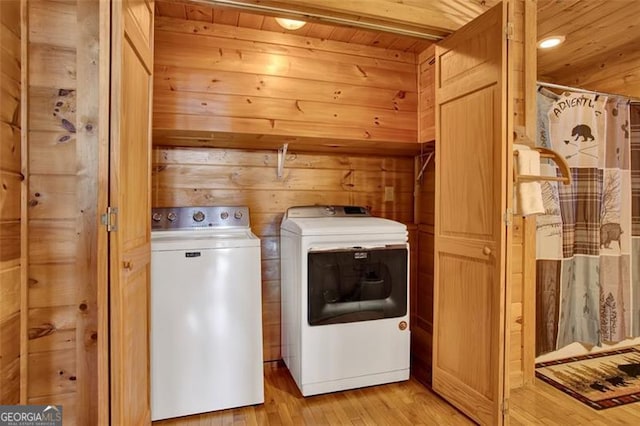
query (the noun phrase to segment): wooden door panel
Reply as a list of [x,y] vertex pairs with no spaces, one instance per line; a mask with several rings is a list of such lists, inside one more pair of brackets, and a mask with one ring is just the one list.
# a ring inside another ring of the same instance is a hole
[[[123,183],[127,183],[120,194],[122,206],[136,205],[149,197],[150,179],[149,169],[144,166],[150,159],[150,149],[148,144],[149,114],[148,109],[139,107],[143,105],[150,105],[150,93],[149,88],[150,76],[144,65],[138,58],[135,49],[128,43],[124,43],[123,62],[123,75],[127,76],[122,82],[122,91],[123,97],[121,117],[122,141],[127,141],[121,146],[120,161],[120,178]],[[150,236],[150,221],[149,214],[142,215],[130,213],[124,208],[120,215],[120,229],[126,250],[134,248],[148,240]]]
[[508,145],[506,39],[504,32],[507,6],[503,3],[495,7],[436,46],[436,198],[434,312],[433,389],[480,424],[502,425],[503,421],[502,407],[504,396],[504,339],[506,230],[502,215],[506,208],[507,153]]
[[123,278],[127,285],[122,291],[122,304],[121,308],[122,316],[130,319],[135,318],[135,326],[124,327],[123,331],[126,344],[122,346],[121,360],[123,365],[135,371],[135,380],[125,380],[126,385],[122,387],[122,401],[126,419],[136,419],[126,424],[143,424],[149,422],[148,412],[150,391],[148,386],[149,358],[148,346],[140,343],[148,339],[147,331],[149,326],[149,307],[148,303],[150,268],[146,266],[133,271],[125,273]]
[[[489,318],[479,321],[486,313],[486,307],[491,305],[493,296],[492,287],[494,280],[494,267],[491,261],[441,253],[438,260],[440,264],[440,272],[447,277],[447,285],[441,288],[438,296],[439,327],[435,346],[437,353],[438,367],[450,374],[457,374],[458,379],[471,387],[483,396],[489,398],[493,397],[493,388],[495,384],[492,376],[490,352],[473,350],[473,348],[485,348],[487,340],[494,340],[495,331],[490,327],[493,325]],[[447,342],[453,335],[457,336],[456,342]],[[467,282],[468,277],[475,277],[472,283]],[[466,324],[465,328],[459,329],[458,324]]]
[[153,8],[149,8],[150,1],[146,0],[124,0],[124,24],[128,38],[132,46],[136,46],[137,54],[141,56],[142,63],[146,65],[152,64],[153,40]]
[[[441,215],[440,236],[457,236],[491,241],[495,233],[496,215],[494,199],[499,182],[496,178],[500,178],[500,158],[496,159],[493,151],[483,145],[500,138],[496,131],[493,120],[496,102],[500,103],[494,85],[479,90],[462,97],[441,104],[441,142],[438,147],[442,164],[452,165],[441,169],[441,210],[456,213]],[[465,117],[464,125],[460,125],[460,117]]]
[[110,234],[109,247],[110,256],[111,392],[111,424],[127,425],[150,424],[149,300],[150,290],[150,184],[151,146],[150,135],[151,109],[153,22],[153,3],[146,0],[126,0],[112,3],[112,51],[110,167],[110,205],[117,209],[117,229]]
[[[438,70],[439,71],[438,84],[439,88],[464,83],[460,80],[468,79],[473,81],[477,80],[477,74],[482,72],[481,68],[486,65],[499,67],[501,53],[499,48],[502,43],[503,28],[502,23],[502,16],[491,11],[486,13],[479,19],[473,20],[463,28],[439,45],[447,50],[440,55]],[[451,46],[455,44],[455,49],[446,49],[447,45]],[[498,27],[500,31],[491,31]]]

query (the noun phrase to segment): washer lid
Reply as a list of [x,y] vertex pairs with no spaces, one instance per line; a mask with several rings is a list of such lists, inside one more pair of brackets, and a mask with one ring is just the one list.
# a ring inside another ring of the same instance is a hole
[[374,217],[325,217],[321,218],[288,218],[283,221],[280,228],[301,235],[348,235],[371,234],[399,234],[406,235],[407,230],[405,225],[399,222],[382,218]]
[[196,229],[192,230],[166,231],[152,231],[151,236],[151,251],[176,250],[207,249],[228,248],[260,246],[260,239],[249,230],[234,230],[230,229],[226,230],[220,229],[216,230],[206,229]]

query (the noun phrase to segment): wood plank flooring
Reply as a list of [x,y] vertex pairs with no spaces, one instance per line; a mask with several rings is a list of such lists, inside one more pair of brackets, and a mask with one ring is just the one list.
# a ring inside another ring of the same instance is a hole
[[[281,362],[265,363],[265,404],[155,422],[154,426],[286,425],[473,425],[474,423],[429,389],[412,378],[406,382],[397,383],[303,398],[285,366]],[[640,403],[632,404],[600,411],[592,409],[541,381],[537,381],[535,386],[510,391],[510,424],[514,426],[529,425],[640,425]]]
[[595,410],[549,385],[537,379],[534,386],[512,390],[510,397],[510,426],[531,425],[598,425],[602,426],[625,425],[640,425],[640,403],[629,404],[618,407],[601,410]]

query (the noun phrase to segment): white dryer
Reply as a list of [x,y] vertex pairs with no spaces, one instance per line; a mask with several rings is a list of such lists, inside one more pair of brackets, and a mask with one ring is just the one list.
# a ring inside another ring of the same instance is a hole
[[304,206],[288,208],[281,225],[282,356],[301,392],[305,396],[405,380],[409,379],[410,345],[409,316],[409,246],[406,226],[398,222],[371,216],[367,208],[356,206]]

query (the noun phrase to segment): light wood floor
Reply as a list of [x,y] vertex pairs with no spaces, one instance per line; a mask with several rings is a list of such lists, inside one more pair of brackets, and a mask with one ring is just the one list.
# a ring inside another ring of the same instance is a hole
[[[282,364],[270,363],[265,366],[265,404],[157,422],[153,425],[207,426],[230,425],[394,425],[473,425],[474,423],[438,396],[415,380],[342,392],[303,398],[286,368]],[[510,425],[640,425],[640,403],[598,411],[592,409],[542,382],[537,382],[535,386],[511,391],[510,402]]]
[[510,422],[511,426],[530,425],[597,425],[601,426],[628,425],[640,425],[640,402],[602,410],[595,410],[541,381],[537,380],[534,386],[512,390],[510,397]]

